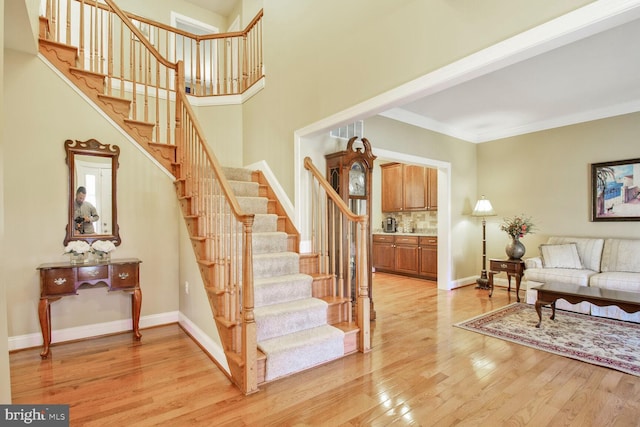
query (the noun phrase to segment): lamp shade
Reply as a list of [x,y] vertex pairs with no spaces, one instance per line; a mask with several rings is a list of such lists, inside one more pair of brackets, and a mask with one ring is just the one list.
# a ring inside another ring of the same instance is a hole
[[485,199],[484,194],[477,202],[472,213],[472,216],[481,217],[491,216],[495,216],[496,214],[489,200]]

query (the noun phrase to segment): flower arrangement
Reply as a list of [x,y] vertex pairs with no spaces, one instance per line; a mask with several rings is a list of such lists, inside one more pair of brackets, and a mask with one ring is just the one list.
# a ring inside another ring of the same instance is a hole
[[115,245],[112,241],[104,240],[96,240],[91,244],[91,248],[94,252],[99,253],[109,253],[112,251],[116,249]]
[[92,243],[91,247],[92,251],[98,262],[105,262],[110,260],[110,252],[115,250],[115,244],[111,241],[107,241],[97,240]]
[[501,230],[506,232],[510,236],[515,239],[520,238],[527,234],[533,233],[534,226],[530,217],[528,217],[523,214],[518,216],[504,218],[503,222],[500,227]]
[[84,254],[90,251],[91,249],[90,245],[86,241],[78,240],[70,241],[65,248],[65,253],[69,253],[75,255]]

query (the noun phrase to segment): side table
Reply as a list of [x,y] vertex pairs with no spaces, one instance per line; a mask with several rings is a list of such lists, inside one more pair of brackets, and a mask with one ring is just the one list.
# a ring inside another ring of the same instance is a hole
[[522,259],[490,259],[490,266],[488,274],[489,276],[489,282],[488,282],[490,290],[489,297],[491,297],[494,289],[494,274],[497,274],[501,272],[506,272],[508,279],[508,292],[511,288],[511,277],[515,277],[516,281],[516,290],[517,302],[520,302],[519,291],[522,277],[524,273],[525,263]]

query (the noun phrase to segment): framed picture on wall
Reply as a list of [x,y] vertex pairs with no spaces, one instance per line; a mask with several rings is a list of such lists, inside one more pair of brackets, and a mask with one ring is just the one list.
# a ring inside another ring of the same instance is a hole
[[592,217],[592,221],[640,221],[640,159],[624,160],[591,164]]

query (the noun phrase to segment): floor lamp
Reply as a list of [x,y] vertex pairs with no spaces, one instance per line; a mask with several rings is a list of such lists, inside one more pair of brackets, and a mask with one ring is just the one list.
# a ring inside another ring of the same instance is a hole
[[484,194],[477,202],[472,213],[472,216],[477,217],[482,217],[482,269],[480,278],[477,281],[477,288],[484,289],[489,289],[486,267],[486,217],[496,215],[489,200],[485,199]]

